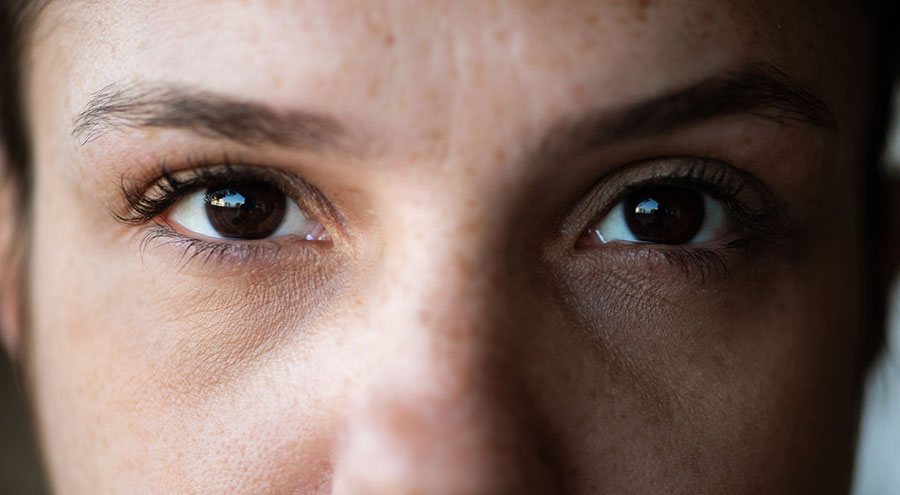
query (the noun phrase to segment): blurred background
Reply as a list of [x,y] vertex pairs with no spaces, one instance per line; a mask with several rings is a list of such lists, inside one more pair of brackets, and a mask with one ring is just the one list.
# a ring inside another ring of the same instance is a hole
[[5,352],[0,351],[0,495],[24,495],[48,493],[44,487],[38,462],[38,455],[35,448],[25,409],[11,363],[7,359]]
[[[900,495],[900,280],[895,280],[888,312],[888,337],[886,349],[879,362],[869,377],[860,433],[854,490],[855,495]],[[900,177],[900,89],[894,93],[894,119],[891,138],[884,160],[895,181]]]
[[889,314],[890,328],[887,348],[878,365],[870,376],[864,410],[857,461],[854,493],[858,495],[900,495],[900,290],[895,282]]

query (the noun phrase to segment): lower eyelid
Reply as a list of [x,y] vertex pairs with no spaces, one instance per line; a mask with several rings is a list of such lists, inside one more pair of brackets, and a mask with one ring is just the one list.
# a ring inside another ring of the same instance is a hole
[[758,259],[762,247],[758,241],[752,238],[733,236],[715,242],[692,246],[676,245],[664,245],[645,243],[612,243],[579,252],[573,260],[578,270],[588,274],[597,273],[590,277],[602,280],[608,277],[636,277],[652,284],[664,284],[679,283],[684,281],[705,282],[721,279],[730,280],[744,272]]
[[142,228],[139,239],[142,257],[159,254],[165,262],[174,262],[179,270],[198,265],[203,268],[211,263],[219,263],[230,267],[261,264],[261,266],[272,267],[277,265],[283,251],[288,246],[293,254],[289,261],[296,266],[298,260],[308,260],[330,247],[330,242],[319,242],[313,243],[297,238],[286,237],[272,238],[253,241],[201,239],[182,234],[176,227],[165,223],[155,222]]

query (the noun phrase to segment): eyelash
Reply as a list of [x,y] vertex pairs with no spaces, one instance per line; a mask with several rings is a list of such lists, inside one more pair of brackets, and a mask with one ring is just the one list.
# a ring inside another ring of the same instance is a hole
[[[755,179],[730,165],[724,164],[711,165],[709,161],[678,157],[669,157],[688,161],[666,173],[628,184],[608,202],[601,215],[593,218],[590,225],[594,225],[607,215],[613,207],[632,194],[645,188],[656,186],[674,186],[688,188],[707,195],[722,203],[749,235],[723,241],[717,246],[681,246],[646,244],[633,244],[615,247],[592,247],[585,250],[612,249],[628,250],[635,258],[644,258],[645,264],[651,264],[655,258],[679,269],[686,275],[697,274],[704,280],[714,276],[731,277],[732,258],[736,256],[746,261],[753,259],[761,240],[779,244],[788,242],[793,230],[793,222],[786,213],[786,203],[777,200],[762,184],[757,184]],[[739,198],[745,187],[754,187],[764,198],[765,207],[758,209],[749,208]]]
[[[723,203],[737,218],[746,228],[755,233],[771,238],[778,238],[787,235],[790,229],[789,220],[783,216],[786,206],[783,202],[777,201],[769,194],[768,202],[775,204],[759,210],[750,209],[740,202],[738,198],[750,179],[746,177],[740,178],[736,170],[731,172],[722,167],[710,173],[710,166],[708,162],[687,164],[675,170],[671,177],[676,180],[668,185],[679,185],[693,188],[699,192],[707,194]],[[667,185],[663,180],[655,183],[643,184],[629,188],[627,195],[641,188],[651,185]]]
[[197,239],[182,235],[168,225],[156,224],[144,230],[141,242],[141,251],[144,252],[153,242],[162,241],[161,245],[175,245],[182,248],[182,262],[186,265],[198,259],[202,260],[204,264],[213,261],[224,261],[229,258],[233,258],[239,261],[248,261],[256,258],[277,255],[281,245],[274,241],[257,241],[253,243],[240,244],[231,242],[214,242]]
[[[197,239],[181,234],[167,222],[156,220],[182,198],[198,190],[223,181],[262,180],[271,182],[284,191],[286,181],[279,172],[268,171],[264,167],[236,166],[226,155],[216,161],[188,159],[186,171],[174,175],[166,163],[157,164],[157,180],[149,188],[140,186],[137,182],[122,179],[120,187],[126,206],[125,211],[111,213],[120,221],[126,224],[146,227],[142,230],[141,253],[145,252],[154,243],[162,241],[160,245],[175,245],[183,249],[182,258],[185,265],[200,258],[204,264],[214,260],[223,261],[229,258],[245,262],[258,257],[267,257],[277,255],[281,245],[273,240],[260,240],[246,243],[237,241],[221,242]],[[294,179],[308,187],[312,188],[300,179]],[[285,192],[286,197],[292,197]]]

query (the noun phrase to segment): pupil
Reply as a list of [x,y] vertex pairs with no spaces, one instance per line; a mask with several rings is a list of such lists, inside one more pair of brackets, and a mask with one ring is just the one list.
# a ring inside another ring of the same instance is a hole
[[626,222],[632,233],[639,241],[666,244],[684,244],[696,236],[702,226],[705,214],[705,208],[702,195],[695,191],[681,188],[664,186],[644,189],[636,192],[627,198],[624,205]]
[[205,199],[205,208],[207,216],[216,232],[223,237],[241,239],[259,239],[271,236],[281,224],[285,216],[286,208],[286,197],[278,188],[260,181],[231,182],[208,190]]

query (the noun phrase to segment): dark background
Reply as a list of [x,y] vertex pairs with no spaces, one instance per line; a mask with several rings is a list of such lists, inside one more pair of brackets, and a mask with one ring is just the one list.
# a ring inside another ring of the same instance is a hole
[[38,454],[35,448],[27,414],[11,364],[4,351],[0,350],[0,495],[21,495],[46,494],[47,492],[43,484],[38,459]]

